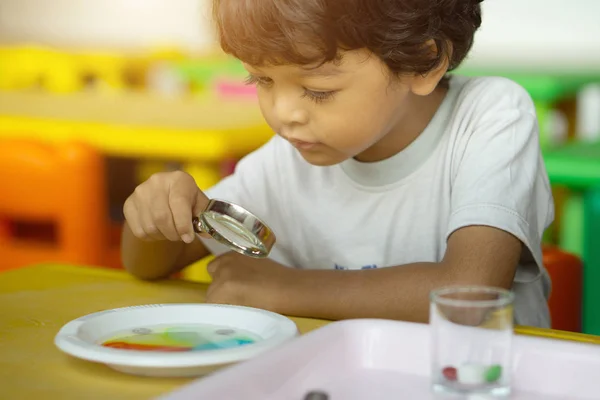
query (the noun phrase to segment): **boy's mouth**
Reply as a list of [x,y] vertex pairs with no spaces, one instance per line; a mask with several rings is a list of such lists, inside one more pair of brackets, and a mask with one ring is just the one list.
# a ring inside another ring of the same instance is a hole
[[317,146],[319,144],[315,142],[307,142],[294,139],[289,139],[289,141],[292,145],[298,149],[303,150],[309,150]]

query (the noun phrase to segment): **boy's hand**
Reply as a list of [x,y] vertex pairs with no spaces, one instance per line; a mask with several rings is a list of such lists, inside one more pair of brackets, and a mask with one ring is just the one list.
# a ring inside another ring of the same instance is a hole
[[165,240],[176,241],[181,240],[190,244],[195,238],[192,223],[192,216],[197,215],[208,205],[208,199],[197,186],[192,176],[182,171],[155,173],[149,179],[138,186],[133,193],[126,201],[124,205],[124,215],[133,234],[140,239],[151,241]]
[[207,292],[206,303],[232,304],[259,308],[281,313],[285,308],[284,301],[288,298],[284,294],[294,282],[296,270],[284,266],[269,259],[255,259],[233,252],[229,252],[218,257],[208,265],[208,271],[212,278],[212,282]]

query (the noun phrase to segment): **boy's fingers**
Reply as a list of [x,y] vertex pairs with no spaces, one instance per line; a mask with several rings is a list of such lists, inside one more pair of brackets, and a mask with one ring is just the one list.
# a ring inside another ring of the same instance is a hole
[[194,216],[198,216],[199,214],[205,210],[209,202],[208,198],[202,191],[198,189],[195,195],[195,197],[192,211]]
[[132,200],[128,199],[124,205],[124,209],[123,209],[125,217],[132,232],[135,236],[143,240],[161,240],[162,236],[156,227],[148,210],[144,211],[144,207],[141,207]]
[[210,277],[213,278],[216,271],[218,267],[219,259],[218,257],[208,263],[207,267],[207,271]]
[[138,208],[141,224],[147,238],[155,240],[163,240],[164,237],[157,226],[152,216],[150,209],[147,207]]
[[[195,200],[193,207],[192,214],[193,212],[193,217],[198,217],[206,208],[208,204],[209,200],[207,196],[203,192],[198,189],[196,193]],[[198,234],[205,239],[210,239],[211,237],[208,233],[202,232]]]
[[165,196],[156,196],[153,200],[150,210],[154,224],[156,225],[162,235],[167,239],[171,241],[176,241],[180,240],[180,236],[178,234],[168,202]]
[[138,214],[135,204],[130,200],[129,200],[124,203],[123,211],[127,224],[134,236],[141,239],[145,239],[146,235],[141,223],[141,220]]
[[169,202],[169,206],[173,215],[173,219],[178,236],[186,243],[191,243],[194,239],[194,234],[192,222],[192,205],[189,200],[182,196],[173,196]]

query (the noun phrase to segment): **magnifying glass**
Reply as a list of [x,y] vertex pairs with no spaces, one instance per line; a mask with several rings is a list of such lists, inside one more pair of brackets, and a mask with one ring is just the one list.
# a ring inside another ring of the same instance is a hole
[[275,235],[267,225],[247,210],[235,204],[221,200],[211,199],[203,212],[192,220],[194,230],[197,234],[206,233],[218,242],[241,254],[256,258],[264,258],[268,256],[276,240]]

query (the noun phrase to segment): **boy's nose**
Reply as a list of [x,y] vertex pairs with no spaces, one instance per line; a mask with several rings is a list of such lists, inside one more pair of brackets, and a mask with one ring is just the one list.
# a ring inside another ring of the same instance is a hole
[[287,126],[296,125],[302,125],[308,123],[308,113],[301,108],[299,108],[295,102],[288,99],[283,98],[279,97],[275,102],[274,107],[275,114],[280,123]]

